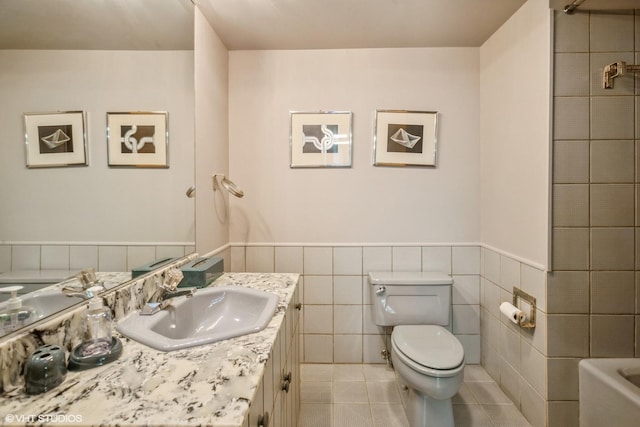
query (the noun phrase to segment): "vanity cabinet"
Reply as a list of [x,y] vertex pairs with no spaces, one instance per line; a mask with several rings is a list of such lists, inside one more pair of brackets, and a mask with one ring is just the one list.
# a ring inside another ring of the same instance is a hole
[[[300,404],[299,307],[298,275],[283,273],[224,273],[211,286],[243,286],[276,294],[279,298],[278,307],[267,327],[261,331],[205,345],[169,352],[158,351],[122,336],[123,350],[120,358],[112,363],[86,371],[69,371],[62,387],[40,395],[27,395],[20,382],[8,383],[12,388],[0,393],[0,406],[5,414],[41,414],[45,415],[72,414],[82,417],[82,425],[203,425],[231,427],[296,427]],[[71,348],[77,339],[72,325],[78,325],[87,308],[82,304],[74,309],[53,317],[34,329],[0,340],[0,361],[6,364],[3,372],[12,372],[18,380],[23,362],[16,355],[39,344],[44,331],[50,332],[46,337],[67,337]],[[153,277],[136,280],[104,298],[114,309],[116,323],[127,313],[122,307],[134,308],[145,298],[145,287],[155,286]]]
[[248,414],[244,421],[243,425],[249,427],[296,427],[300,408],[300,329],[299,320],[302,307],[300,303],[299,291],[297,287],[286,310],[284,318],[279,330],[265,367],[265,373],[252,401]]
[[244,420],[243,427],[253,427],[264,426],[265,409],[264,408],[264,381],[261,381],[256,391],[256,393],[249,409],[249,413]]

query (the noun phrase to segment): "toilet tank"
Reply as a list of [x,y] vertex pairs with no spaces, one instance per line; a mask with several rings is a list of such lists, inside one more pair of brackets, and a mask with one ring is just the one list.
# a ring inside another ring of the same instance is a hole
[[370,294],[372,318],[378,326],[412,325],[448,325],[449,321],[451,305],[451,287],[453,280],[448,274],[441,272],[370,272],[368,278],[370,286]]

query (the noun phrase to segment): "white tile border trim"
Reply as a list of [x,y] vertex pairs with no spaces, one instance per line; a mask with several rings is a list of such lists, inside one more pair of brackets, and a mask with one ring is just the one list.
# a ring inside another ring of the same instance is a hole
[[295,247],[305,246],[306,247],[460,247],[477,246],[481,248],[482,244],[475,242],[438,242],[420,243],[412,242],[408,243],[404,242],[370,243],[334,243],[294,242],[287,242],[283,243],[273,242],[230,242],[229,246],[241,246],[250,247],[254,246]]
[[2,241],[0,244],[6,246],[10,245],[15,246],[92,246],[195,246],[195,242],[118,242],[106,242],[84,241]]
[[273,242],[231,242],[216,251],[220,251],[230,247],[258,247],[262,246],[285,247],[464,247],[475,246],[489,250],[508,257],[514,260],[545,272],[549,271],[545,265],[532,261],[511,253],[507,251],[496,248],[490,245],[477,242],[430,242],[418,243],[414,242],[408,243],[399,242],[377,243],[326,243],[304,242],[287,242],[283,243]]
[[490,250],[501,255],[508,257],[516,261],[542,271],[546,273],[550,271],[547,267],[543,265],[536,262],[531,261],[519,256],[512,254],[508,252],[491,246],[486,244],[481,244],[480,247],[486,249]]

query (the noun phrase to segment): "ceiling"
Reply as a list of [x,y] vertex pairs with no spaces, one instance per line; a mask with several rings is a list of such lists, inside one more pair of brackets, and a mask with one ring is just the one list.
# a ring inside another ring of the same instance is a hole
[[193,2],[198,6],[229,50],[266,49],[411,47],[479,46],[523,4],[526,0],[0,0],[0,49],[83,49],[172,50],[193,49]]
[[0,49],[51,49],[130,50],[193,50],[193,5],[191,0],[0,0]]
[[[176,50],[193,49],[193,3],[198,6],[229,50],[414,47],[473,47],[482,45],[500,26],[524,4],[526,0],[0,0],[0,49],[77,49]],[[574,0],[581,4],[578,11],[606,8],[640,8],[640,0]],[[548,0],[550,7],[560,10],[573,0]]]
[[363,48],[481,46],[526,0],[194,0],[229,50],[278,49]]

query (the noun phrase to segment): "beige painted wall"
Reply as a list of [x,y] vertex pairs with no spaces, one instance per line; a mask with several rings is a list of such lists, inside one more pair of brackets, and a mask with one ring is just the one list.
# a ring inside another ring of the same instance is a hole
[[549,173],[550,121],[551,13],[546,2],[529,1],[480,48],[480,83],[481,195],[480,210],[482,243],[514,255],[544,267],[548,265],[549,195]]
[[[0,240],[18,242],[162,242],[189,243],[194,241],[194,203],[183,194],[193,182],[193,51],[68,51],[2,50],[0,56],[0,195]],[[69,111],[84,110],[87,114],[88,149],[90,160],[89,167],[30,169],[25,168],[23,112]],[[107,161],[106,113],[112,111],[169,111],[169,169],[108,168]]]
[[[298,50],[294,51],[230,51],[229,77],[230,81],[229,121],[230,171],[232,176],[245,190],[245,198],[231,201],[231,242],[326,243],[368,243],[477,242],[479,238],[479,115],[478,48],[426,48],[414,49]],[[407,109],[439,112],[438,168],[373,167],[372,160],[374,113],[376,109]],[[353,112],[353,166],[345,169],[290,169],[289,115],[290,111],[347,110]]]
[[195,162],[196,184],[196,225],[197,229],[196,250],[203,255],[229,243],[228,218],[228,195],[219,191],[214,193],[212,186],[212,173],[228,173],[229,166],[228,135],[228,51],[199,9],[195,7],[195,75],[196,157]]

